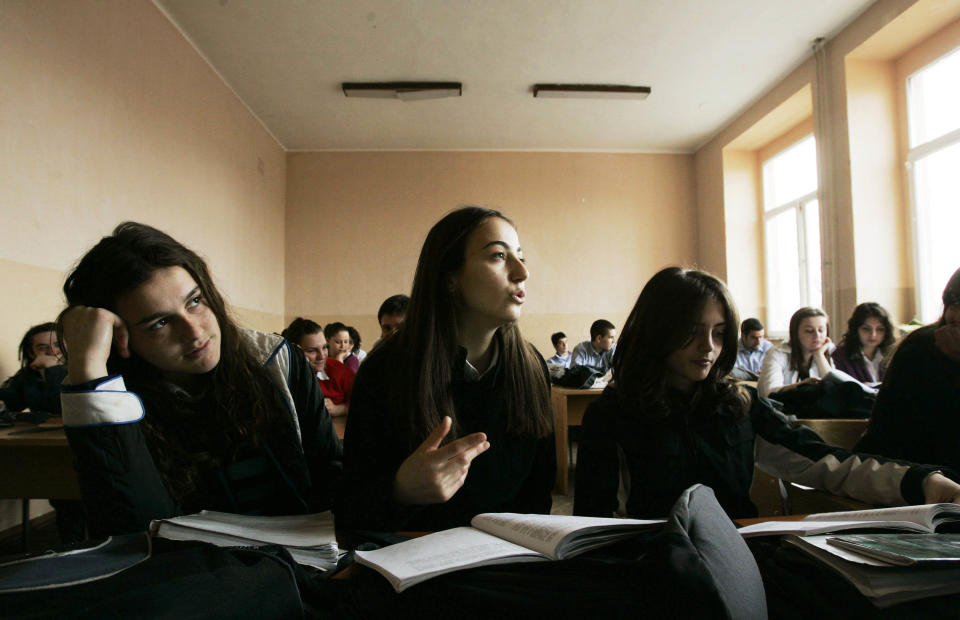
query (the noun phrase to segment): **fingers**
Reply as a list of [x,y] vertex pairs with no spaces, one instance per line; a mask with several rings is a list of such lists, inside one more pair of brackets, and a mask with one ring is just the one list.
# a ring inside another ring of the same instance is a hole
[[437,456],[446,461],[460,460],[464,465],[468,465],[477,456],[488,449],[490,445],[486,440],[486,435],[483,433],[475,433],[458,439],[450,443],[437,451]]
[[120,317],[115,314],[113,316],[113,343],[116,351],[122,358],[130,358],[129,343],[129,331],[126,325]]
[[445,437],[452,428],[452,420],[449,416],[445,416],[441,422],[420,445],[417,450],[419,453],[437,450]]

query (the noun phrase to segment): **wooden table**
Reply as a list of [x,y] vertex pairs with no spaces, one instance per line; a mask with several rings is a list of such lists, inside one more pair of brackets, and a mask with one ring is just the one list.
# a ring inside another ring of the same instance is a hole
[[[73,456],[61,424],[18,424],[0,431],[0,499],[21,499],[22,539],[24,550],[29,545],[29,499],[81,499],[79,484],[73,465]],[[46,429],[40,432],[20,432],[35,429]]]
[[555,488],[557,492],[566,495],[569,491],[569,438],[568,427],[580,425],[587,407],[601,395],[603,389],[574,389],[553,386],[551,392],[552,405],[554,421],[557,467]]

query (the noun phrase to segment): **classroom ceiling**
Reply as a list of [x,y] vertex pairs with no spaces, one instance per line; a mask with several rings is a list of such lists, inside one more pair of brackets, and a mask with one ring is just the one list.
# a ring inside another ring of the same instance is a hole
[[[814,38],[832,36],[873,2],[861,0],[393,0],[153,0],[287,150],[546,150],[667,152],[693,152],[809,55]],[[416,101],[346,98],[340,88],[342,81],[456,80],[463,83],[462,97]],[[531,88],[534,83],[607,83],[651,86],[648,100],[534,99]]]

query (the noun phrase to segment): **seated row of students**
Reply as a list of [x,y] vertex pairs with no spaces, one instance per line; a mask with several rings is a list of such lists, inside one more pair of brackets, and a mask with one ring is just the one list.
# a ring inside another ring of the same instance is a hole
[[[63,286],[69,306],[60,317],[70,369],[62,397],[64,418],[95,535],[143,529],[151,519],[204,509],[275,514],[322,510],[334,506],[339,528],[430,530],[464,524],[483,511],[549,512],[556,465],[546,365],[518,331],[528,273],[515,226],[499,212],[470,206],[448,214],[430,230],[421,252],[406,320],[399,332],[372,351],[357,375],[343,449],[333,430],[315,374],[301,350],[282,338],[239,328],[232,322],[201,258],[165,234],[142,224],[124,223],[86,254]],[[781,415],[726,380],[736,354],[736,311],[723,284],[706,273],[670,268],[656,275],[644,288],[628,320],[614,365],[617,388],[608,389],[585,417],[575,504],[581,514],[610,514],[616,510],[618,447],[627,456],[633,486],[624,512],[633,516],[663,515],[684,488],[697,481],[713,486],[726,512],[736,517],[754,514],[748,495],[756,437],[762,463],[772,464],[780,476],[878,503],[960,500],[960,487],[934,468],[852,453],[826,445],[811,431],[792,428]]]

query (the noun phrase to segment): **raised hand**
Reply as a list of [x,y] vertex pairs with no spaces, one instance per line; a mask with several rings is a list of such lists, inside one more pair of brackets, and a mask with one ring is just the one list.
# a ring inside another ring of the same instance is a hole
[[488,449],[490,445],[484,433],[475,433],[461,438],[441,447],[441,443],[452,427],[452,419],[447,415],[443,420],[414,452],[404,460],[397,472],[394,485],[394,497],[403,505],[443,503],[453,496],[464,483],[473,459]]
[[68,354],[68,373],[67,384],[78,384],[108,375],[106,364],[113,347],[121,357],[129,357],[129,333],[122,319],[111,311],[101,308],[82,306],[75,306],[67,311],[61,318],[64,344]]

